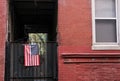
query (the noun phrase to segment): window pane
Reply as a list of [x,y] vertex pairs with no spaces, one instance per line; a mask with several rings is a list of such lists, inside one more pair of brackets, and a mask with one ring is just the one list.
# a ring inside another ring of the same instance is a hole
[[96,42],[117,42],[116,31],[116,21],[114,20],[96,20]]
[[116,16],[115,13],[116,15],[115,6],[115,0],[95,0],[95,16],[98,17],[115,17]]

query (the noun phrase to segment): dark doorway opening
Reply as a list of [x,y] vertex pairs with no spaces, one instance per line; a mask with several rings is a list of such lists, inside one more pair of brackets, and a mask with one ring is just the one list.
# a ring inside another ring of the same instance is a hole
[[18,42],[25,41],[27,40],[27,36],[26,35],[31,32],[38,33],[38,32],[41,33],[48,33],[48,41],[56,41],[56,36],[57,32],[56,34],[57,22],[57,0],[11,0],[10,2],[9,9],[10,7],[9,12],[9,21],[12,23],[9,23],[9,40],[11,41]]
[[[6,45],[6,55],[5,74],[5,81],[45,81],[57,81],[57,44],[56,40],[57,33],[56,28],[57,30],[57,11],[58,1],[56,0],[9,0],[9,6],[8,31],[8,37]],[[29,39],[28,34],[31,33],[47,33],[47,53],[43,55],[40,56],[40,59],[41,65],[37,67],[25,67],[23,63],[24,61],[24,48],[23,44],[25,44],[28,40]]]

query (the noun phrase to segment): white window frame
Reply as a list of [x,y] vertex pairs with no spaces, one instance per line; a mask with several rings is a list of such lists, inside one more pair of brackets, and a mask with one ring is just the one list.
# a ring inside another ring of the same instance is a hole
[[[118,3],[120,5],[120,0],[115,0],[115,3],[116,7],[115,5],[116,9],[116,17],[114,18],[109,18],[99,17],[95,17],[95,0],[92,0],[92,50],[120,50],[120,31],[119,33],[120,29],[119,26],[120,20],[119,22],[120,19],[118,11],[120,11],[120,6],[118,6]],[[117,38],[117,42],[116,43],[114,42],[96,42],[96,38],[95,27],[95,20],[97,19],[101,20],[99,19],[103,20],[107,19],[105,20],[116,20],[116,28]]]

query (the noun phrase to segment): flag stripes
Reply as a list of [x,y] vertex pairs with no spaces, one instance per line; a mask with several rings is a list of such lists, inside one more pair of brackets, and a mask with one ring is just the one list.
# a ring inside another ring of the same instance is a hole
[[39,66],[40,64],[40,59],[39,54],[35,55],[32,55],[31,53],[32,49],[31,51],[31,46],[29,44],[25,44],[24,47],[24,65],[27,66]]

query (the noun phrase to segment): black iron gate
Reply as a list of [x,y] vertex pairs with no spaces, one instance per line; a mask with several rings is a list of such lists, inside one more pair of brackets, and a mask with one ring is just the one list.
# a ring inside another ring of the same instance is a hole
[[48,42],[47,45],[47,54],[41,55],[40,58],[40,65],[38,66],[34,66],[28,67],[24,66],[24,44],[18,43],[9,43],[9,41],[6,45],[6,60],[5,75],[5,81],[57,81],[57,46],[55,42]]

